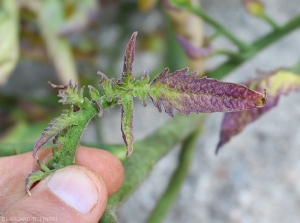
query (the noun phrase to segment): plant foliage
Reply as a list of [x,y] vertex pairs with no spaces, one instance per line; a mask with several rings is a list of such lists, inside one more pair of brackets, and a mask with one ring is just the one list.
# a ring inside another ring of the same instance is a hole
[[268,104],[262,108],[255,109],[246,111],[227,113],[224,116],[221,127],[220,140],[218,144],[216,150],[216,154],[222,146],[226,143],[234,136],[241,132],[246,126],[254,121],[260,117],[265,113],[276,106],[279,100],[282,95],[286,95],[292,91],[300,90],[300,76],[293,73],[289,71],[281,69],[263,76],[258,77],[258,78],[247,83],[246,85],[255,90],[259,91],[263,89],[268,89]]
[[[188,68],[176,71],[168,75],[168,69],[167,68],[150,83],[147,70],[140,80],[135,80],[132,70],[132,66],[135,54],[135,45],[137,32],[134,32],[125,50],[123,72],[120,80],[109,79],[105,74],[98,72],[102,77],[99,84],[105,92],[101,95],[94,87],[89,86],[90,94],[90,99],[83,96],[84,87],[79,88],[77,82],[74,86],[70,80],[69,85],[59,85],[49,84],[54,88],[58,89],[60,98],[59,102],[71,106],[61,116],[51,121],[49,125],[44,131],[34,147],[33,154],[37,160],[42,170],[30,174],[27,180],[26,187],[28,194],[32,184],[38,180],[42,179],[54,171],[67,165],[75,164],[75,156],[77,147],[80,139],[88,123],[95,115],[102,116],[103,110],[117,104],[121,105],[121,129],[123,138],[127,148],[126,156],[128,157],[133,151],[133,136],[132,131],[133,109],[133,100],[136,96],[141,99],[144,105],[148,94],[160,112],[162,104],[167,114],[173,117],[175,109],[184,114],[197,113],[226,112],[230,112],[239,111],[263,107],[266,103],[266,95],[250,89],[243,85],[218,81],[207,77],[197,78],[197,71],[187,74]],[[38,150],[53,137],[55,144],[53,151],[53,156],[47,164],[43,164],[37,157]]]

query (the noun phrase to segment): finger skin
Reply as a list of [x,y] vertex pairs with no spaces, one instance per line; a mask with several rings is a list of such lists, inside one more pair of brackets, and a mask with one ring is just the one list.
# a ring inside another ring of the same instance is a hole
[[97,173],[93,171],[88,168],[80,166],[68,166],[58,171],[79,171],[86,175],[94,184],[98,191],[98,195],[97,202],[89,212],[85,214],[80,212],[63,201],[58,197],[49,189],[48,185],[51,175],[46,178],[42,181],[35,187],[32,190],[32,196],[24,196],[4,212],[0,219],[5,220],[13,218],[25,218],[29,221],[34,222],[34,218],[35,219],[51,218],[55,220],[52,221],[69,223],[74,222],[97,222],[100,218],[104,212],[107,200],[107,192],[105,183]]
[[[34,170],[38,170],[39,167],[36,161],[32,156],[32,152],[14,156],[0,158],[0,173],[1,177],[0,182],[0,211],[4,212],[6,210],[13,204],[24,196],[28,196],[25,190],[25,182],[27,175]],[[77,151],[76,156],[76,162],[78,165],[87,167],[93,170],[100,175],[106,185],[108,196],[110,196],[120,188],[122,184],[124,176],[124,171],[121,162],[112,154],[104,150],[91,148],[80,146]],[[51,148],[46,148],[39,151],[39,157],[44,163],[52,154]]]

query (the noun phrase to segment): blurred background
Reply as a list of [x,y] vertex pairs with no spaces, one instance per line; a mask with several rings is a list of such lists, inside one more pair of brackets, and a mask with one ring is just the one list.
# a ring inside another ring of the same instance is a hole
[[[9,155],[32,150],[33,145],[50,120],[58,116],[65,107],[57,103],[57,92],[48,85],[48,81],[57,84],[67,84],[69,80],[77,81],[82,85],[92,85],[96,88],[99,81],[98,70],[110,77],[119,78],[121,74],[125,47],[132,33],[138,31],[135,60],[133,67],[135,76],[141,76],[146,68],[152,76],[160,73],[164,67],[169,67],[172,71],[188,66],[191,70],[196,69],[202,73],[206,70],[213,69],[226,60],[226,56],[215,56],[207,58],[210,51],[207,37],[213,34],[212,28],[205,24],[198,18],[177,11],[168,5],[168,1],[94,0],[44,0],[0,0],[0,155]],[[205,129],[198,141],[197,148],[189,174],[174,205],[164,221],[168,223],[179,222],[197,223],[202,222],[281,222],[300,222],[300,102],[299,91],[282,98],[277,107],[246,128],[241,134],[235,137],[215,156],[214,151],[218,141],[222,114],[210,114],[206,120]],[[171,152],[159,161],[149,177],[125,203],[118,212],[119,222],[129,223],[138,223],[145,222],[159,197],[163,192],[176,165],[179,148],[174,148]],[[300,30],[296,30],[261,52],[257,56],[230,73],[224,80],[241,83],[257,75],[257,70],[270,71],[283,67],[291,67],[300,61]],[[203,0],[193,2],[241,39],[249,43],[269,32],[271,28],[261,20],[248,14],[241,0]],[[120,128],[120,110],[116,107],[105,111],[102,119],[95,119],[89,126],[82,141],[92,143],[123,143]],[[138,100],[135,104],[134,128],[133,132],[136,140],[142,139],[170,119],[165,113],[159,114],[150,101],[145,109]],[[283,24],[300,12],[300,0],[283,1],[282,0],[264,1],[267,13],[279,24]],[[178,36],[183,37],[202,49],[203,54],[198,57],[188,56],[178,41]],[[234,45],[224,38],[214,38],[212,45],[216,49],[235,50]]]

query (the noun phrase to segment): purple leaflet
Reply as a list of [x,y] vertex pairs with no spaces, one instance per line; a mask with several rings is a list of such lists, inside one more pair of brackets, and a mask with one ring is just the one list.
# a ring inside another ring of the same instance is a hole
[[260,91],[263,89],[268,89],[268,103],[265,107],[251,110],[247,111],[228,113],[226,113],[224,117],[221,125],[220,140],[215,151],[217,155],[220,148],[226,143],[234,136],[238,134],[249,124],[257,119],[262,115],[277,105],[281,95],[285,95],[292,91],[299,90],[300,88],[300,76],[287,71],[277,71],[270,74],[266,77],[262,77],[248,84],[249,86],[254,85],[254,89]]
[[134,79],[134,77],[132,71],[132,66],[134,59],[135,51],[135,47],[136,37],[138,33],[139,32],[134,32],[131,37],[130,40],[127,45],[124,56],[124,63],[123,67],[122,80],[126,79],[124,78],[129,78]]
[[230,112],[246,110],[264,106],[266,104],[266,100],[265,96],[258,92],[251,90],[243,85],[225,82],[221,82],[215,79],[205,77],[201,78],[196,78],[197,71],[192,72],[191,74],[187,75],[188,68],[176,71],[168,75],[167,74],[169,70],[166,68],[163,72],[152,81],[149,94],[155,106],[161,111],[161,105],[163,105],[166,113],[173,117],[174,115],[173,110],[174,108],[184,114],[188,115],[193,112],[198,113],[225,112]]
[[37,153],[40,148],[44,145],[52,138],[56,136],[59,132],[72,124],[74,124],[74,118],[73,113],[72,111],[68,111],[69,113],[70,114],[64,113],[60,116],[54,119],[50,122],[48,127],[44,130],[41,136],[36,143],[33,149],[33,157],[38,160]]

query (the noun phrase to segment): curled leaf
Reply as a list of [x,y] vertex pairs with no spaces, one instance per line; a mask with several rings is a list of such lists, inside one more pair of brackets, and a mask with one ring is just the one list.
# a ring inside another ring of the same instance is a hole
[[264,95],[250,89],[243,85],[225,82],[221,82],[215,79],[205,77],[201,78],[196,78],[197,71],[192,72],[191,74],[187,75],[188,68],[176,71],[168,75],[168,69],[166,69],[157,77],[153,80],[150,87],[149,94],[155,106],[161,111],[161,105],[163,105],[166,113],[173,117],[174,116],[173,109],[177,109],[181,113],[188,115],[192,112],[197,113],[226,112],[231,112],[251,109],[264,106],[266,102]]
[[119,101],[122,107],[121,114],[121,126],[122,136],[127,148],[126,157],[130,156],[133,150],[133,140],[134,138],[132,132],[133,108],[133,98],[131,97],[123,96]]
[[67,127],[71,125],[75,125],[73,124],[77,122],[74,122],[75,117],[73,114],[73,112],[71,108],[69,112],[68,110],[68,113],[64,113],[60,116],[54,119],[50,122],[48,127],[46,128],[45,129],[40,137],[36,143],[33,149],[33,157],[36,159],[38,159],[37,154],[38,150],[44,145],[51,139],[54,137],[61,131]]
[[290,72],[281,70],[270,74],[266,77],[261,78],[248,84],[251,86],[256,90],[260,91],[263,89],[268,89],[268,101],[267,105],[262,108],[255,109],[247,111],[228,113],[226,113],[224,117],[221,125],[220,140],[218,144],[216,150],[216,154],[222,146],[226,143],[234,136],[238,134],[249,124],[257,119],[262,115],[277,105],[281,95],[285,95],[292,91],[299,90],[300,88],[300,76],[294,74]]
[[84,101],[83,94],[84,90],[84,86],[79,89],[77,81],[73,87],[73,85],[71,80],[70,80],[68,85],[56,85],[51,83],[50,81],[48,82],[51,87],[55,89],[58,89],[59,94],[57,96],[62,98],[59,100],[60,103],[65,104],[77,105],[80,106]]
[[95,88],[90,85],[88,85],[89,90],[91,98],[91,100],[97,107],[99,112],[98,113],[98,117],[101,117],[103,113],[102,103],[101,102],[101,98],[99,97],[99,93]]
[[134,77],[132,71],[132,66],[134,59],[135,51],[135,47],[136,37],[138,33],[139,32],[134,32],[131,37],[129,42],[128,43],[125,51],[124,60],[123,71],[122,76],[122,80],[126,79],[124,78],[134,79]]
[[100,81],[99,80],[99,85],[103,88],[106,94],[106,99],[108,102],[112,101],[113,97],[114,97],[114,93],[113,88],[114,80],[112,79],[108,79],[107,76],[99,71],[96,73],[102,77]]

